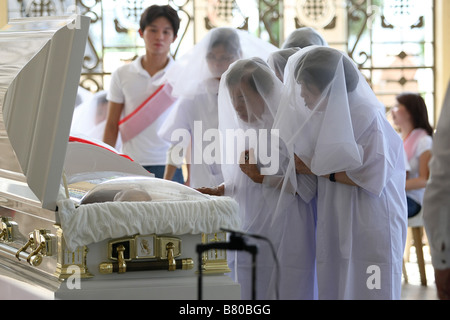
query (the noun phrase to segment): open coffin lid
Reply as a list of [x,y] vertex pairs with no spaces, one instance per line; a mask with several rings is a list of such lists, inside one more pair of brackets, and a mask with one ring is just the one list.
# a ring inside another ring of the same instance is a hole
[[[0,33],[0,104],[1,108],[0,121],[0,193],[29,202],[33,202],[45,209],[57,212],[55,219],[62,228],[67,247],[71,249],[110,238],[114,238],[135,234],[194,234],[215,232],[221,228],[238,229],[239,223],[237,202],[227,197],[209,197],[178,183],[154,178],[138,164],[97,142],[87,143],[76,138],[69,141],[69,134],[89,24],[88,17],[77,16],[71,17],[51,17],[13,20]],[[125,197],[115,201],[111,195],[127,189],[144,191],[152,201],[132,201]],[[88,197],[97,199],[95,203],[88,203]],[[77,190],[81,190],[80,194],[76,195]]]
[[0,125],[0,192],[55,212],[69,136],[69,132],[77,91],[90,21],[87,17],[74,15],[70,17],[52,17],[13,19],[0,30]]

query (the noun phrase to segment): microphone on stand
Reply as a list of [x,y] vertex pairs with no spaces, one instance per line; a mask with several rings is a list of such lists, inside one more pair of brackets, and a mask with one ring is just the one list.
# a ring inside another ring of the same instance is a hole
[[202,253],[209,250],[214,249],[227,250],[242,251],[246,251],[252,254],[252,299],[255,300],[256,298],[256,257],[258,250],[257,245],[247,245],[243,237],[247,235],[241,232],[230,230],[225,229],[221,228],[222,231],[230,233],[229,242],[218,242],[203,244],[198,244],[196,248],[198,255],[198,271],[199,275],[198,280],[198,300],[202,300]]
[[[269,244],[275,264],[276,276],[276,283],[279,284],[280,274],[280,269],[279,262],[277,256],[276,251],[271,240],[266,237],[257,234],[253,234],[247,233],[241,231],[231,230],[223,228],[221,228],[221,231],[227,232],[231,234],[232,235],[239,235],[242,237],[250,237],[256,239],[265,241]],[[278,284],[275,289],[275,299],[278,300],[279,298],[279,289]]]

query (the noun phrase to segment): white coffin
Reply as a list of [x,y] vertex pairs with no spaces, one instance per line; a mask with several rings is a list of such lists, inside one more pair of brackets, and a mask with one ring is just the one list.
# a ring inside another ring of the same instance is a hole
[[[0,299],[196,299],[198,287],[198,256],[196,249],[198,244],[225,240],[226,235],[221,229],[239,229],[239,223],[237,203],[229,197],[209,197],[180,184],[155,178],[139,165],[98,141],[84,141],[78,137],[69,143],[69,133],[89,26],[89,18],[81,16],[14,19],[0,31],[0,197]],[[209,250],[202,255],[203,285],[203,297],[210,299],[240,299],[240,287],[227,275],[226,252]],[[143,191],[152,200],[142,201],[130,198],[113,199],[116,194],[124,190]],[[125,249],[117,249],[121,243]]]

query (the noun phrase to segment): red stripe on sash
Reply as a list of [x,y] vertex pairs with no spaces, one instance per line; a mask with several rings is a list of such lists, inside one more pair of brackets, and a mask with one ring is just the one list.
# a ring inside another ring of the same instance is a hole
[[172,87],[168,84],[163,84],[148,98],[137,108],[131,113],[119,121],[119,130],[121,134],[122,142],[124,143],[132,139],[151,125],[173,104],[176,99],[171,95]]
[[147,104],[156,94],[162,90],[165,85],[163,84],[148,98],[137,108],[131,113],[119,121],[119,125],[123,123],[129,119],[133,116]]

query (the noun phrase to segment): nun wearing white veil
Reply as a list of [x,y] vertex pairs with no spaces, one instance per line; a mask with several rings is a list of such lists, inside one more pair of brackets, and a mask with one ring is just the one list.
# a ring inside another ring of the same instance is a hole
[[290,180],[295,179],[297,173],[317,175],[317,233],[316,252],[319,299],[400,299],[403,254],[407,227],[407,210],[405,196],[405,163],[401,140],[380,110],[379,101],[353,62],[340,51],[327,47],[311,46],[301,50],[290,58],[286,67],[285,86],[274,125],[280,132],[280,136],[295,159],[295,166],[291,164]]
[[171,172],[177,167],[181,166],[185,157],[188,165],[188,184],[192,187],[208,187],[215,186],[223,182],[223,178],[219,164],[213,155],[209,155],[205,150],[212,142],[207,141],[205,134],[212,133],[210,129],[217,130],[218,126],[217,107],[217,101],[220,78],[232,62],[244,57],[257,56],[267,60],[269,53],[275,51],[276,47],[244,31],[232,28],[224,27],[213,29],[197,44],[189,51],[177,60],[163,78],[172,88],[172,95],[180,99],[157,134],[173,145],[168,151],[165,178],[170,179]]
[[[222,168],[224,183],[211,194],[223,194],[233,197],[239,204],[243,233],[258,236],[246,238],[248,244],[255,244],[259,247],[256,263],[256,299],[316,299],[314,248],[315,236],[315,222],[314,199],[316,188],[315,179],[307,176],[299,180],[299,186],[290,188],[284,195],[280,194],[286,162],[283,158],[285,154],[278,142],[278,136],[270,134],[283,85],[264,61],[257,58],[239,60],[232,64],[222,77],[219,92],[219,127],[223,140],[222,149]],[[234,271],[233,276],[241,285],[241,299],[250,299],[252,290],[252,257],[248,252],[238,251],[234,261],[230,258],[230,268]],[[273,257],[275,251],[279,264],[279,270]],[[197,189],[207,194],[211,190]],[[271,249],[270,242],[273,246],[274,253]]]

